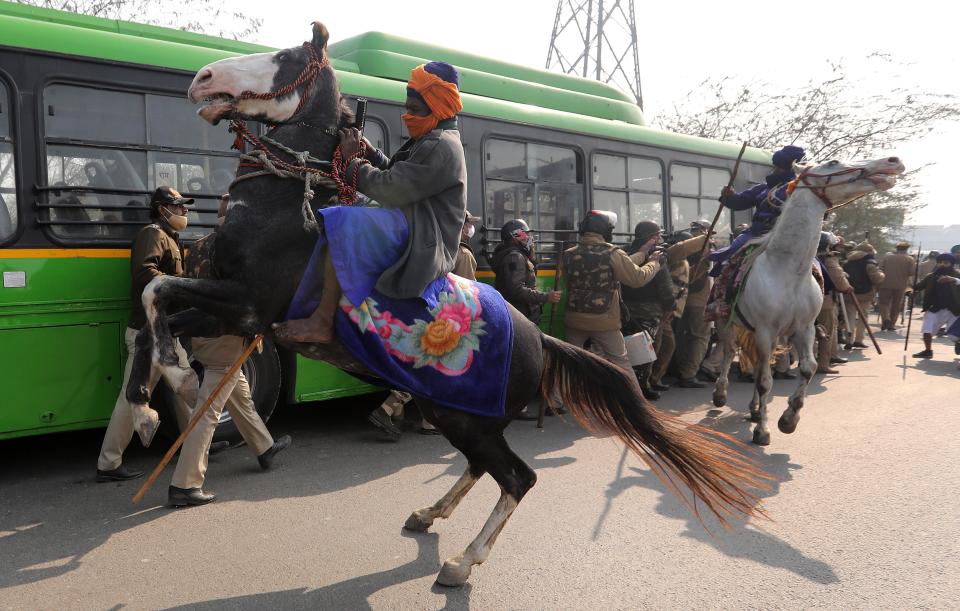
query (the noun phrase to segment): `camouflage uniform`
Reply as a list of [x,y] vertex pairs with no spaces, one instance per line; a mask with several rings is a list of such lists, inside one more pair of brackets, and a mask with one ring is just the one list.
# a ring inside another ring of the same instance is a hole
[[589,340],[602,352],[607,360],[628,371],[632,371],[621,332],[620,307],[620,284],[636,288],[649,283],[661,268],[655,261],[644,264],[645,254],[640,252],[630,256],[616,246],[606,243],[600,234],[588,232],[583,234],[578,245],[564,252],[561,259],[562,273],[566,279],[567,293],[567,306],[565,318],[567,341],[581,347]]

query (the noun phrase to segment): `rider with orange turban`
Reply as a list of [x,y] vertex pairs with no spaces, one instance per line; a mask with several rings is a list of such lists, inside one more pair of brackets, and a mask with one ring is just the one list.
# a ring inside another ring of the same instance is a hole
[[380,208],[341,206],[319,210],[332,256],[326,257],[323,274],[323,292],[318,306],[309,318],[292,320],[275,326],[278,337],[285,340],[323,343],[332,341],[334,316],[342,294],[357,306],[374,289],[387,296],[400,299],[417,298],[436,279],[453,270],[458,253],[460,235],[466,213],[466,166],[456,118],[462,107],[459,90],[459,74],[451,64],[435,61],[415,67],[407,84],[407,97],[402,118],[410,137],[391,158],[370,145],[355,128],[342,130],[340,145],[342,157],[349,160],[365,144],[365,158],[352,161],[346,171],[348,177],[357,176],[357,190],[379,204]]

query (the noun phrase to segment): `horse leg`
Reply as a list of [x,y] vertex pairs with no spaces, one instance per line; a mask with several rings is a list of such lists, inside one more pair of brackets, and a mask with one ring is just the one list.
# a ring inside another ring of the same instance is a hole
[[799,410],[804,406],[805,391],[816,370],[816,362],[813,347],[815,335],[815,328],[812,324],[794,334],[791,340],[799,356],[798,368],[801,375],[797,388],[788,401],[788,407],[781,416],[778,422],[778,427],[781,432],[789,434],[795,431],[799,421]]
[[[767,404],[773,383],[770,358],[773,347],[773,340],[762,336],[755,332],[756,353],[757,359],[754,372],[755,378],[755,386],[754,399],[757,403],[757,413],[759,417],[753,433],[753,442],[758,445],[770,445],[770,434],[768,428]],[[753,414],[753,403],[751,403],[751,417]]]
[[734,354],[734,335],[729,329],[727,330],[718,330],[718,338],[716,349],[721,350],[722,356],[720,370],[716,380],[713,395],[713,404],[717,407],[722,407],[726,405],[729,380],[729,372],[732,362]]
[[533,470],[520,459],[509,447],[501,433],[494,438],[487,436],[474,436],[470,447],[464,452],[471,464],[480,466],[496,480],[501,490],[501,495],[495,507],[478,535],[461,554],[446,560],[437,577],[437,583],[446,586],[459,586],[464,584],[469,577],[473,566],[483,563],[487,558],[499,534],[523,497],[536,482],[536,476]]
[[484,473],[475,469],[469,464],[467,469],[450,490],[438,501],[434,505],[414,511],[408,518],[403,528],[411,531],[426,532],[437,518],[446,519],[451,515],[457,506]]

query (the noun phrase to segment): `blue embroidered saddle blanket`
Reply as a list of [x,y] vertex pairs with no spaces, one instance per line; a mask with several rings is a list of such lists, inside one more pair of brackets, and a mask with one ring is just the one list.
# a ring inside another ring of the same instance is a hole
[[506,386],[513,340],[512,320],[504,298],[492,287],[447,273],[425,288],[419,299],[393,299],[374,290],[379,275],[397,261],[406,248],[409,232],[404,215],[396,210],[340,206],[318,210],[325,227],[287,313],[286,319],[307,318],[318,305],[321,293],[324,246],[328,245],[343,293],[335,323],[337,341],[389,387],[424,397],[444,406],[485,416],[502,417],[505,412]]

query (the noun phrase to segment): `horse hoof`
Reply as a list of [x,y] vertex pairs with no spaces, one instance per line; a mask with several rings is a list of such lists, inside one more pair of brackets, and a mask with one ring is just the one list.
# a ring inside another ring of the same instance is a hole
[[437,577],[436,581],[439,585],[449,587],[460,587],[466,583],[470,575],[472,568],[470,564],[464,562],[461,557],[448,559],[444,564]]
[[792,434],[796,430],[798,423],[799,418],[789,418],[788,419],[786,415],[782,415],[778,422],[778,429],[782,432],[786,434]]
[[144,448],[149,447],[159,427],[159,416],[157,411],[152,409],[146,405],[136,405],[132,407],[133,411],[134,426]]
[[403,528],[408,531],[421,532],[426,532],[432,525],[434,519],[427,519],[423,517],[423,510],[418,510],[411,514],[406,521]]
[[726,394],[719,394],[715,393],[713,396],[713,403],[715,407],[721,408],[725,406],[727,401]]
[[755,430],[753,436],[753,443],[757,445],[766,446],[770,444],[770,432],[760,432],[759,430]]

